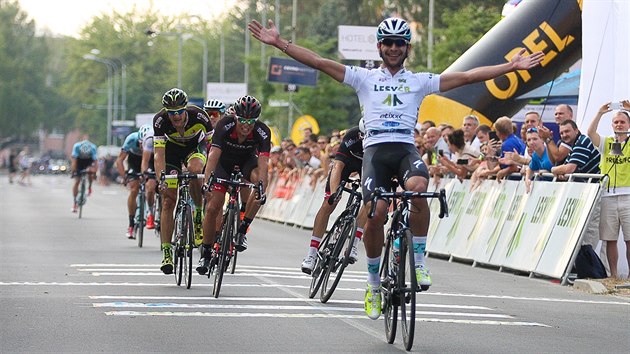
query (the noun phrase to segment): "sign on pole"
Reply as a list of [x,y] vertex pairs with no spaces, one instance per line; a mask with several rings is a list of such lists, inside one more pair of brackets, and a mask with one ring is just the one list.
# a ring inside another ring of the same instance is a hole
[[275,57],[271,57],[269,65],[268,80],[270,82],[275,82],[289,84],[308,86],[316,86],[317,83],[318,71],[292,59],[288,59]]
[[208,82],[207,87],[208,97],[205,99],[216,99],[221,101],[227,106],[231,105],[239,98],[247,94],[247,83],[228,83]]
[[377,27],[363,26],[338,26],[338,51],[344,59],[353,60],[375,60],[380,61],[381,59],[378,52],[376,34]]

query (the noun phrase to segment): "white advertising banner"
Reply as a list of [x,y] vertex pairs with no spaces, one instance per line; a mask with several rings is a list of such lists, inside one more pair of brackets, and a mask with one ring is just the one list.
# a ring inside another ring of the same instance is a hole
[[338,51],[344,59],[353,60],[381,60],[378,52],[376,36],[377,27],[365,26],[338,26]]
[[[457,242],[452,244],[451,256],[464,259],[471,259],[469,252],[475,243],[478,242],[479,230],[487,210],[489,201],[493,193],[493,189],[490,183],[484,183],[479,187],[470,193],[470,197],[469,201],[460,220],[461,227],[458,232],[457,238]],[[463,184],[466,191],[470,191],[470,180],[464,180]]]
[[567,182],[565,185],[565,191],[559,203],[560,208],[559,213],[541,257],[535,269],[535,273],[557,278],[561,278],[564,274],[567,265],[584,229],[599,188],[598,184],[587,183]]
[[500,237],[504,224],[506,220],[516,193],[518,182],[509,181],[499,184],[495,181],[485,180],[482,185],[492,189],[493,191],[488,200],[487,206],[482,212],[477,230],[478,235],[474,243],[469,246],[468,253],[468,257],[480,263],[488,263]]
[[534,182],[526,206],[522,213],[522,217],[518,227],[513,234],[504,234],[504,237],[511,239],[504,261],[501,265],[509,268],[531,272],[535,269],[559,212],[559,205],[562,198],[565,184],[559,184],[548,182]]
[[452,189],[448,198],[448,202],[450,216],[441,220],[434,234],[428,237],[427,249],[430,253],[445,254],[450,254],[454,245],[455,239],[459,239],[460,225],[460,220],[469,202],[471,194],[467,191],[467,185],[462,184],[459,180],[453,180]]
[[[440,202],[435,198],[433,198],[428,201],[431,215],[431,221],[429,226],[427,242],[427,248],[430,243],[433,234],[435,234],[442,220],[448,219],[448,217],[441,219],[439,218],[440,208]],[[443,188],[445,189],[447,201],[452,191],[455,181],[452,179],[442,178],[437,185],[431,179],[427,191],[432,192],[438,191]]]
[[523,215],[523,211],[530,195],[525,193],[526,190],[524,182],[520,181],[504,181],[502,183],[514,185],[515,189],[514,198],[508,206],[508,212],[504,220],[502,227],[496,229],[491,238],[498,238],[495,248],[491,255],[489,263],[496,265],[502,265],[509,253],[510,247],[512,243],[512,237],[516,232],[517,228],[522,224],[524,216]]

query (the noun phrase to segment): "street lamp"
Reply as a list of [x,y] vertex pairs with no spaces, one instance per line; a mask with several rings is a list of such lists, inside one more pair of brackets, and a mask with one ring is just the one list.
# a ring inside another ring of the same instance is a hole
[[156,36],[161,35],[170,36],[174,36],[178,38],[178,72],[177,87],[180,88],[182,87],[182,49],[184,40],[192,39],[202,44],[203,49],[202,78],[202,90],[205,101],[207,98],[207,68],[208,54],[207,43],[205,39],[196,36],[192,34],[179,32],[159,32],[149,29],[144,32],[148,36]]
[[98,62],[106,65],[108,73],[108,93],[107,116],[107,145],[111,145],[112,137],[112,112],[112,102],[113,94],[112,83],[113,69],[114,67],[112,62],[97,57],[93,54],[86,54],[82,57],[86,60],[90,60]]

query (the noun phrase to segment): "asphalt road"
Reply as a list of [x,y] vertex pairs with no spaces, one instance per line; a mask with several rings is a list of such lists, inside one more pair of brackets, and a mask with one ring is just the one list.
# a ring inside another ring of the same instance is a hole
[[[211,279],[194,275],[192,289],[175,286],[174,277],[161,274],[159,241],[147,230],[143,249],[124,237],[127,220],[125,207],[126,191],[122,186],[95,186],[81,219],[71,212],[70,179],[66,176],[36,176],[31,187],[8,184],[6,176],[0,176],[0,352],[24,352],[403,352],[400,334],[393,346],[385,342],[383,320],[372,321],[362,313],[366,268],[361,249],[361,260],[350,268],[328,304],[308,299],[307,292],[310,278],[300,273],[299,266],[308,246],[309,231],[260,220],[253,223],[249,239],[249,250],[239,256],[236,275],[226,274],[219,299],[211,298]],[[626,353],[630,347],[630,299],[615,296],[586,294],[544,279],[536,279],[429,258],[434,284],[429,291],[418,295],[416,338],[413,351],[431,353]]]

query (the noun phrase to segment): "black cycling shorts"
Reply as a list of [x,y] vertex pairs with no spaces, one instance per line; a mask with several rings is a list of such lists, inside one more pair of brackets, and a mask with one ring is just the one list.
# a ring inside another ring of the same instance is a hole
[[398,177],[399,182],[403,186],[410,177],[419,176],[429,179],[428,170],[421,157],[418,151],[413,144],[399,143],[381,143],[365,148],[364,153],[362,171],[362,189],[364,203],[368,202],[372,194],[376,188],[382,187],[389,191],[392,184],[391,180],[394,176]]
[[207,141],[204,139],[196,145],[191,147],[178,145],[167,140],[165,147],[165,152],[166,174],[179,174],[182,170],[182,165],[186,165],[191,158],[197,157],[202,159],[204,166],[207,159]]
[[93,159],[87,159],[77,158],[77,172],[84,170],[91,166],[94,161]]
[[[141,168],[142,156],[129,153],[128,152],[127,160],[128,170],[132,170],[137,173],[141,172]],[[134,176],[132,176],[128,179],[133,180],[138,179],[138,177]]]

